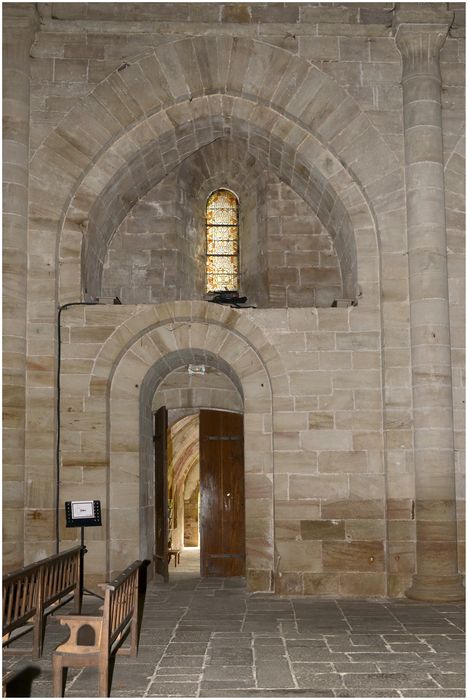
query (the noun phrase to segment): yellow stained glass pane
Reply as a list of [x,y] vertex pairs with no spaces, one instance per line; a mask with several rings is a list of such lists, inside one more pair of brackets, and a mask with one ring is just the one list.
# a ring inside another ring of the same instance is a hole
[[237,291],[237,276],[233,274],[219,274],[207,273],[207,292],[226,291]]
[[207,227],[207,254],[237,255],[238,251],[238,242],[237,227],[230,228],[222,227]]
[[206,233],[207,243],[206,284],[207,292],[226,290],[237,291],[238,287],[238,204],[237,197],[228,190],[221,189],[216,191],[208,198],[206,211],[207,227]]
[[237,225],[237,209],[216,208],[212,208],[207,211],[207,223],[210,225],[214,224],[217,225]]
[[237,290],[238,286],[238,259],[237,255],[221,255],[217,256],[207,256],[207,292],[227,289],[231,291]]
[[237,225],[237,210],[238,206],[237,199],[233,193],[227,190],[218,190],[209,197],[207,204],[207,225]]

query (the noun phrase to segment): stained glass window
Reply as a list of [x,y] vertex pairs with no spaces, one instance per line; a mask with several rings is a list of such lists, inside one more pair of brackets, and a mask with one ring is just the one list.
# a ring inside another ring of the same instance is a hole
[[239,243],[238,212],[238,200],[235,194],[225,189],[218,189],[208,197],[206,211],[206,292],[229,291],[238,291]]

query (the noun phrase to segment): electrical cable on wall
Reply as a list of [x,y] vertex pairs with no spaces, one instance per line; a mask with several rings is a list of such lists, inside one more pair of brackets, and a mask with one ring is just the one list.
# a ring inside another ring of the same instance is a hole
[[61,313],[68,308],[76,306],[84,306],[99,305],[99,301],[87,301],[85,302],[69,302],[58,307],[57,322],[57,365],[56,388],[56,412],[57,416],[56,439],[56,473],[55,496],[55,545],[56,553],[59,553],[60,539],[59,505],[61,468],[60,459],[61,437],[61,422],[60,411],[61,389],[60,377],[61,369]]

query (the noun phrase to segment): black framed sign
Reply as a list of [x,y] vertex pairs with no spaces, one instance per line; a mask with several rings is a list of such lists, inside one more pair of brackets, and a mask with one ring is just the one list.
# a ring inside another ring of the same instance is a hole
[[101,505],[99,500],[84,500],[80,501],[65,501],[66,527],[78,527],[101,526]]

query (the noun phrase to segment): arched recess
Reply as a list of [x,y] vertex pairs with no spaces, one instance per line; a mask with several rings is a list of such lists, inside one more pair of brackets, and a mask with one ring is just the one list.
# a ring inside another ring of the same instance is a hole
[[[372,215],[359,187],[337,158],[320,144],[310,132],[269,107],[250,104],[246,99],[235,96],[208,95],[185,102],[151,117],[151,128],[145,123],[145,134],[148,140],[106,183],[105,187],[96,192],[96,181],[102,178],[96,165],[82,184],[73,199],[64,224],[64,243],[69,251],[68,233],[78,235],[83,244],[81,252],[81,273],[78,268],[79,260],[76,256],[68,260],[61,253],[67,272],[66,280],[61,276],[60,289],[64,299],[84,292],[90,297],[99,296],[102,271],[108,245],[115,230],[137,200],[188,157],[209,144],[226,135],[245,142],[245,147],[262,166],[270,169],[309,204],[333,240],[339,258],[345,296],[352,299],[358,295],[358,252],[369,262],[373,254],[375,265],[375,282],[378,278],[376,241],[369,247],[369,231],[376,233]],[[169,162],[159,144],[174,141]],[[143,134],[133,138],[139,143],[143,140]],[[133,131],[141,131],[144,126],[138,125]],[[175,147],[182,142],[183,150]],[[364,246],[359,238],[366,238]]]
[[201,302],[178,302],[144,310],[117,329],[103,348],[95,364],[89,387],[91,395],[102,390],[103,380],[108,384],[109,458],[110,465],[107,482],[109,525],[107,542],[109,576],[120,570],[130,559],[152,557],[152,506],[149,496],[151,492],[152,451],[149,444],[152,433],[151,418],[151,397],[157,384],[176,366],[205,359],[225,372],[241,390],[244,402],[247,579],[250,590],[273,590],[275,555],[273,533],[274,481],[272,417],[273,397],[288,394],[288,383],[279,356],[255,325],[236,311]]
[[[378,277],[376,229],[365,198],[369,187],[385,182],[387,196],[402,189],[402,171],[394,154],[352,98],[319,68],[281,49],[256,41],[234,37],[197,37],[164,44],[149,55],[136,58],[123,70],[114,72],[64,118],[37,151],[31,165],[30,190],[30,235],[40,230],[49,247],[50,266],[55,269],[57,253],[60,257],[61,276],[60,301],[76,300],[81,294],[80,256],[86,231],[94,226],[89,214],[98,200],[113,202],[113,209],[104,208],[114,224],[132,205],[141,190],[149,187],[155,172],[167,173],[194,149],[224,134],[229,127],[247,136],[256,156],[266,156],[299,194],[315,192],[314,200],[331,230],[335,227],[337,236],[346,217],[352,225],[345,238],[354,237],[359,271],[354,270],[352,259],[348,265],[354,286],[357,280],[370,304],[376,299],[376,279],[369,281],[369,269],[373,264],[374,278]],[[122,177],[130,162],[134,162],[132,174],[141,169],[145,182],[142,186]],[[44,259],[31,257],[30,266],[43,266]],[[41,175],[46,169],[50,174],[46,185]],[[123,187],[107,188],[121,180]],[[110,199],[101,198],[106,189]]]

